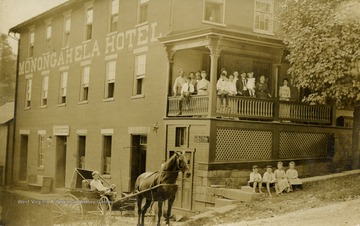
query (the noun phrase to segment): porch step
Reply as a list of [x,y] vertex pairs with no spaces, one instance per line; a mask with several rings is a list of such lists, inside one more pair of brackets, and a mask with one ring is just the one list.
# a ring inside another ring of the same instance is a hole
[[238,201],[246,202],[250,202],[260,200],[260,199],[262,195],[258,193],[255,193],[244,191],[240,189],[232,189],[220,188],[216,188],[215,190],[214,188],[214,193],[216,196],[225,198]]
[[241,189],[241,191],[250,192],[250,194],[253,190],[253,188],[249,186],[242,186]]

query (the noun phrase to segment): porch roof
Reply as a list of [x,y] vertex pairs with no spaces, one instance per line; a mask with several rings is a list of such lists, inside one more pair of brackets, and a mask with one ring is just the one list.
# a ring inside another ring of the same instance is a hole
[[161,43],[175,51],[177,50],[193,48],[205,46],[209,45],[210,39],[220,39],[221,43],[220,45],[231,48],[240,48],[238,44],[246,44],[256,46],[260,46],[274,49],[283,50],[284,45],[281,39],[275,37],[243,31],[235,29],[228,29],[224,28],[210,27],[191,31],[187,31],[179,33],[171,34],[167,36],[159,38],[159,40]]
[[5,104],[1,106],[0,107],[0,124],[4,124],[8,122],[9,121],[14,118],[14,102],[10,102]]

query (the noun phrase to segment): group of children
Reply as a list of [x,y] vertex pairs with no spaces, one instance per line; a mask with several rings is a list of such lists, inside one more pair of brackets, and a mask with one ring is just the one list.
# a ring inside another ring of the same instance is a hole
[[285,191],[286,193],[298,188],[302,189],[302,182],[298,177],[298,173],[295,167],[295,162],[289,162],[289,168],[286,172],[283,168],[283,162],[277,162],[277,168],[274,173],[271,165],[266,166],[266,171],[262,177],[258,170],[258,166],[254,165],[252,168],[252,172],[250,175],[250,179],[248,183],[253,189],[254,194],[256,192],[256,188],[259,187],[259,193],[263,193],[262,188],[263,184],[265,185],[268,193],[270,197],[272,197],[270,188],[275,187],[276,195],[283,195]]

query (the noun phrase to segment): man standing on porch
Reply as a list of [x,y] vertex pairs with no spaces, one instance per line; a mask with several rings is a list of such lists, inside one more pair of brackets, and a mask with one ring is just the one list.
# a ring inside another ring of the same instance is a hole
[[241,78],[238,78],[240,79],[236,81],[236,85],[238,93],[241,96],[249,96],[248,90],[246,84],[247,86],[246,74],[243,70],[240,74]]
[[184,73],[183,69],[180,69],[178,72],[179,76],[176,78],[173,86],[173,91],[175,97],[177,94],[181,94],[181,90],[184,83],[185,85]]
[[191,78],[190,76],[186,78],[186,83],[183,84],[181,90],[180,94],[181,93],[179,105],[179,115],[182,114],[182,110],[183,102],[185,103],[185,107],[187,111],[189,109],[190,99],[190,95],[194,93],[194,86],[191,82]]

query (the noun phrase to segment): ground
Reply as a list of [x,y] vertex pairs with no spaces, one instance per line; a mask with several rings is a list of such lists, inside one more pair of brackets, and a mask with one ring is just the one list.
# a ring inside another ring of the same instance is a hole
[[289,193],[283,196],[278,196],[274,195],[273,198],[265,197],[259,202],[237,204],[233,210],[222,214],[218,213],[215,217],[199,219],[195,221],[184,222],[186,226],[201,225],[207,226],[214,225],[360,225],[360,183],[356,183],[360,180],[360,174],[352,175],[314,182],[304,184],[302,190]]

